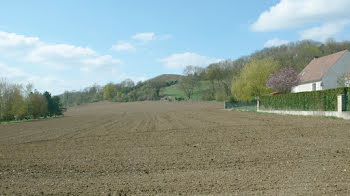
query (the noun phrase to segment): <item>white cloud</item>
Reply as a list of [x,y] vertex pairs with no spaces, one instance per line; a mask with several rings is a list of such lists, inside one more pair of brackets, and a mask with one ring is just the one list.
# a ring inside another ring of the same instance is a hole
[[15,48],[22,47],[20,48],[27,47],[32,47],[39,43],[39,38],[35,37],[27,37],[23,35],[20,35],[12,33],[2,32],[0,30],[0,48],[5,49]]
[[112,50],[119,51],[129,51],[133,52],[137,50],[136,49],[131,43],[126,42],[122,42],[112,46]]
[[15,67],[11,67],[5,64],[1,63],[0,64],[0,77],[8,78],[25,77],[30,77],[30,75],[24,72],[20,69]]
[[167,40],[172,38],[173,36],[170,34],[165,34],[163,35],[157,36],[158,40]]
[[349,22],[343,21],[341,22],[335,23],[331,23],[325,24],[319,27],[315,27],[305,30],[304,30],[299,33],[301,39],[309,39],[321,41],[325,41],[326,39],[331,37],[336,34],[342,32],[347,24],[349,24]]
[[140,41],[145,42],[156,40],[166,40],[172,38],[172,35],[171,34],[157,35],[156,33],[152,32],[145,32],[143,33],[138,33],[132,36],[132,40],[133,39]]
[[152,32],[149,32],[145,33],[139,33],[132,36],[132,38],[137,40],[145,42],[150,41],[156,39],[156,34]]
[[35,37],[28,37],[23,35],[19,35],[14,33],[9,33],[0,31],[0,54],[6,56],[14,57],[15,56],[24,55],[30,51],[31,50],[32,50],[40,44],[39,38]]
[[163,62],[166,67],[172,69],[181,69],[189,65],[196,66],[206,66],[212,63],[220,61],[220,59],[217,59],[199,55],[195,53],[187,52],[186,53],[174,54],[171,55],[171,56],[161,59],[158,60],[161,62]]
[[76,67],[80,67],[80,70],[85,71],[92,71],[98,68],[113,67],[121,64],[121,60],[116,59],[109,55],[100,55],[95,51],[89,48],[80,47],[71,45],[61,44],[54,44],[52,45],[48,44],[44,44],[34,49],[29,53],[26,59],[31,62],[45,64],[57,69],[62,69]]
[[33,74],[25,72],[18,68],[9,66],[3,63],[0,63],[0,79],[4,78],[8,80],[9,82],[19,84],[25,85],[29,83],[33,84],[35,89],[37,89],[41,92],[48,91],[54,95],[60,94],[67,90],[78,90],[91,85],[95,82],[87,80],[79,79],[63,79],[59,77],[47,74],[43,75]]
[[269,39],[266,43],[265,41],[264,47],[273,47],[287,44],[290,42],[287,40],[280,40],[279,38],[275,38],[270,40]]
[[[81,67],[81,70],[85,72],[90,72],[99,69],[111,68],[109,66],[122,64],[122,61],[118,59],[116,59],[109,55],[103,55],[105,56],[100,56],[93,58],[87,58],[82,60],[82,63],[85,65]],[[114,71],[114,69],[110,69],[113,71]]]
[[333,1],[325,0],[281,0],[278,4],[272,7],[267,11],[263,12],[259,17],[257,21],[251,26],[254,31],[267,31],[276,30],[299,27],[305,24],[316,22],[325,22],[341,20],[346,19],[350,19],[350,15],[347,13],[350,8],[350,0],[331,0]]
[[[102,79],[108,80],[108,78],[118,78],[119,71],[117,72],[122,61],[110,55],[102,55],[90,48],[66,44],[55,44],[43,42],[38,37],[30,37],[13,33],[9,33],[0,31],[0,59],[6,63],[0,63],[0,77],[8,78],[12,82],[24,84],[29,82],[34,84],[35,88],[42,90],[48,90],[54,94],[62,93],[65,90],[77,90],[92,84]],[[66,69],[70,72],[54,72],[58,69]],[[90,74],[81,74],[81,72],[90,72]],[[71,78],[72,75],[77,78]]]
[[7,65],[3,63],[0,63],[0,78],[4,78],[8,79],[11,83],[17,83],[25,85],[25,84],[29,83],[34,84],[35,89],[46,90],[50,90],[51,93],[55,95],[61,93],[65,90],[72,89],[72,84],[74,84],[70,81],[59,79],[57,77],[51,76],[41,76],[28,73],[16,67],[12,67]]
[[170,34],[156,35],[155,33],[151,32],[146,32],[142,33],[138,33],[132,36],[131,37],[132,40],[128,41],[130,42],[121,41],[118,43],[114,45],[113,45],[111,49],[115,51],[125,51],[134,52],[136,51],[136,47],[134,46],[138,46],[143,45],[151,41],[160,40],[160,41],[165,40],[172,38],[172,35]]
[[121,60],[116,59],[109,55],[101,55],[92,49],[87,47],[83,47],[65,44],[53,44],[42,42],[39,38],[33,37],[29,37],[12,33],[0,32],[0,48],[1,54],[14,55],[23,61],[28,62],[35,63],[43,65],[47,65],[53,68],[58,69],[62,69],[78,67],[82,70],[92,70],[97,68],[108,67],[114,67],[121,64]]

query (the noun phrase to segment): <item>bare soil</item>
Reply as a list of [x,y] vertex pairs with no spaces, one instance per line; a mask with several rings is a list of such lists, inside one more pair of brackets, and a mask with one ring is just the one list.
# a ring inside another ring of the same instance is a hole
[[12,124],[0,125],[0,195],[51,195],[180,195],[350,195],[350,121],[312,117],[300,117],[269,114],[224,111],[222,103],[177,103],[159,102],[113,103],[102,102],[70,108],[63,118]]

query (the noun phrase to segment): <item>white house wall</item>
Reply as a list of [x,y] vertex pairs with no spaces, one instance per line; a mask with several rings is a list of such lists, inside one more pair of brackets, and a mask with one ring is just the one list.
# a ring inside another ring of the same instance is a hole
[[314,83],[316,84],[316,90],[323,90],[323,87],[321,86],[322,82],[320,81],[317,82],[314,82],[302,84],[294,87],[293,86],[292,91],[293,93],[304,92],[313,91],[312,87]]
[[336,88],[340,87],[338,83],[337,82],[339,77],[346,73],[350,72],[350,52],[345,52],[336,63],[335,65],[331,67],[323,77],[322,79],[323,85],[323,89],[329,89]]

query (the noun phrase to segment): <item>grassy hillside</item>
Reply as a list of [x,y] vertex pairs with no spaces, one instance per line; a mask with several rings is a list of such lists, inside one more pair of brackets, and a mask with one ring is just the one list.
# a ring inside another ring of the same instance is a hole
[[[162,96],[172,96],[180,98],[185,98],[185,94],[184,93],[181,89],[179,85],[180,84],[177,84],[167,87],[161,89],[160,94]],[[207,81],[201,81],[200,84],[199,88],[196,89],[194,93],[193,98],[200,98],[201,95],[203,91],[205,91],[209,89],[209,82]]]
[[184,92],[179,88],[179,84],[177,84],[167,87],[161,89],[160,94],[162,96],[171,96],[184,98],[185,96]]
[[163,82],[165,83],[171,81],[178,81],[181,77],[181,75],[175,74],[164,74],[160,75],[146,81],[147,82],[155,82],[155,81],[159,82]]

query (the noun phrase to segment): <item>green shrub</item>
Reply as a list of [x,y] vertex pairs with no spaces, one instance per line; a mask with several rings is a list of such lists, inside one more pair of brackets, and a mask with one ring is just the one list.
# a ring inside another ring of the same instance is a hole
[[211,90],[209,89],[204,89],[206,90],[202,90],[199,92],[200,98],[202,101],[211,101],[215,99],[212,94]]
[[224,93],[222,92],[217,92],[215,95],[215,99],[218,103],[219,102],[225,101],[226,97]]
[[318,91],[283,94],[271,96],[265,96],[260,98],[260,107],[263,109],[286,110],[293,110],[314,111],[337,111],[337,96],[341,94],[345,95],[345,103],[347,107],[347,110],[350,109],[349,103],[349,88],[338,88],[337,89],[333,89]]
[[238,102],[238,101],[235,97],[231,96],[228,101],[228,102],[233,103]]

